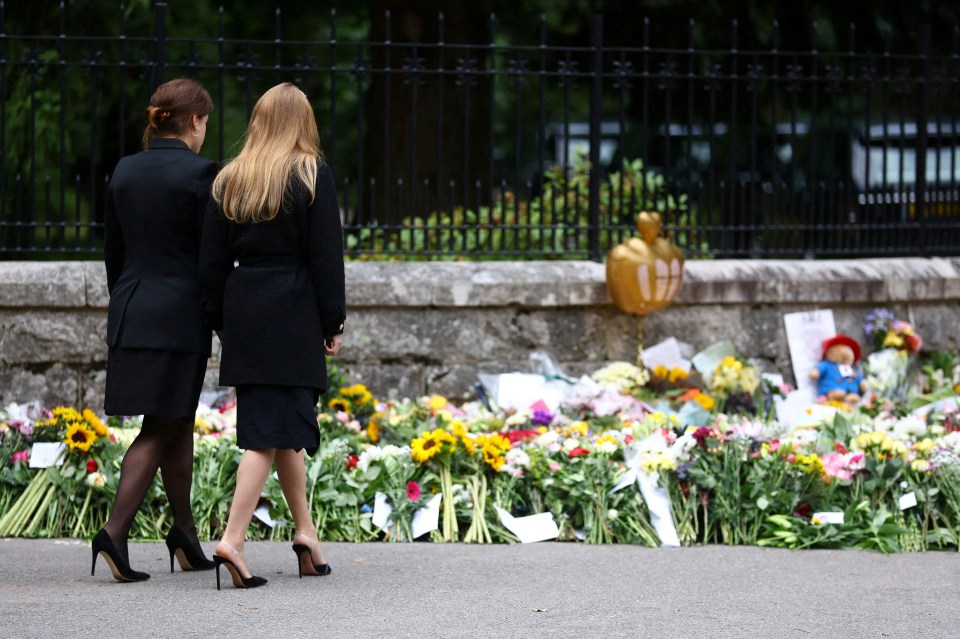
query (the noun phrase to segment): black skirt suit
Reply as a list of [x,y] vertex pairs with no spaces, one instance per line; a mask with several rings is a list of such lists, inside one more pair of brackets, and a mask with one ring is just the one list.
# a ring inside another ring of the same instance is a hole
[[148,150],[120,159],[111,179],[106,198],[104,255],[109,295],[107,342],[109,348],[104,412],[111,415],[152,415],[173,418],[192,418],[195,413],[210,351],[212,333],[202,314],[199,275],[199,246],[203,215],[218,164],[194,153],[179,139],[153,139]]
[[306,449],[312,455],[320,442],[315,410],[317,399],[327,386],[324,338],[342,333],[345,316],[345,293],[342,230],[332,172],[320,159],[313,201],[305,187],[295,177],[288,186],[283,208],[273,220],[240,225],[226,219],[220,206],[211,198],[205,214],[201,250],[201,276],[204,314],[212,328],[223,331],[220,385],[237,387],[238,445],[242,448]]

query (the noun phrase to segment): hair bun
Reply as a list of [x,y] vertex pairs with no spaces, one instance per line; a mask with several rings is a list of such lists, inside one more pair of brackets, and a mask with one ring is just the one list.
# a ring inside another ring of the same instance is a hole
[[148,108],[148,116],[151,124],[155,127],[162,126],[172,115],[170,111],[151,105]]

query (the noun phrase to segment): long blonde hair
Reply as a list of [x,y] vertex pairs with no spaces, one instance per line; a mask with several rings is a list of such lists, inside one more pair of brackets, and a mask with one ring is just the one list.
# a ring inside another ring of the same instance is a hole
[[281,209],[292,173],[305,186],[313,200],[317,175],[317,158],[322,157],[317,126],[312,108],[304,93],[291,83],[284,83],[267,90],[254,106],[241,151],[218,175],[213,184],[212,195],[220,205],[227,219],[242,224],[272,220]]

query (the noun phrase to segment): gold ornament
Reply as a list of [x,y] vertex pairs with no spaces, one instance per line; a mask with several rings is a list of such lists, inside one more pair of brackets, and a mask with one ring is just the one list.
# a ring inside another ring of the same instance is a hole
[[667,239],[661,236],[662,226],[660,213],[641,212],[638,217],[637,225],[641,238],[632,237],[609,252],[606,264],[606,277],[609,291],[614,302],[621,310],[641,316],[667,308],[677,293],[682,281],[684,259],[681,251]]

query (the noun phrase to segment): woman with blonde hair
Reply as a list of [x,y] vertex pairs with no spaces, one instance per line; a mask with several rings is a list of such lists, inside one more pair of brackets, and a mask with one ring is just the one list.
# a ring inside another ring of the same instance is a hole
[[237,473],[237,483],[225,531],[214,552],[219,590],[219,565],[225,565],[236,587],[248,588],[263,585],[267,580],[251,575],[243,554],[245,534],[273,464],[296,526],[294,545],[300,575],[329,575],[307,501],[304,451],[314,455],[319,445],[319,430],[314,408],[327,383],[325,355],[334,355],[341,349],[345,306],[342,231],[332,172],[322,159],[314,113],[305,95],[293,84],[283,83],[268,90],[254,106],[241,152],[217,175],[205,216],[201,249],[201,274],[206,318],[222,339],[220,384],[237,387],[237,442],[244,451]]

